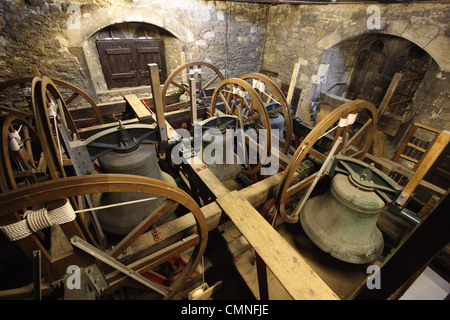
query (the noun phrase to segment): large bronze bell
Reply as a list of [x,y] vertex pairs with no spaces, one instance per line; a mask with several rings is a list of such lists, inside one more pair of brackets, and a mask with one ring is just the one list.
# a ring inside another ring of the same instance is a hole
[[382,234],[377,227],[377,218],[388,200],[394,199],[399,189],[391,179],[380,172],[374,172],[375,168],[368,168],[368,165],[356,160],[339,159],[341,169],[335,170],[329,190],[323,195],[314,197],[308,200],[300,213],[300,222],[306,234],[319,248],[336,258],[350,263],[361,264],[370,263],[377,259],[382,253],[384,244]]
[[[154,145],[150,144],[142,144],[135,150],[127,153],[109,152],[99,157],[99,164],[103,172],[108,173],[115,173],[130,174],[144,176],[164,181],[174,186],[177,186],[175,180],[168,174],[162,171],[159,166]],[[98,218],[104,230],[113,234],[126,235],[154,210],[166,200],[165,198],[155,198],[147,201],[130,204],[123,206],[112,207],[98,212]],[[121,192],[123,193],[103,193],[101,199],[101,205],[106,205],[125,202],[147,198],[153,198],[151,195],[146,195],[139,193]],[[159,222],[163,221],[175,211],[176,205],[159,219]]]

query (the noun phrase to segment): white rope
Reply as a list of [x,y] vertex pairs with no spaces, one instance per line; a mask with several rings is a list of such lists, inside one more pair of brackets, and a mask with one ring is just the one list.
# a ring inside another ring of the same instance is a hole
[[17,132],[18,131],[14,131],[11,135],[11,140],[9,140],[8,144],[9,150],[14,151],[19,151],[20,149],[20,145],[21,141],[20,137]]
[[9,241],[16,241],[25,238],[33,233],[51,226],[70,222],[76,218],[76,214],[89,211],[95,211],[120,206],[158,199],[162,196],[156,196],[147,198],[118,203],[91,208],[77,210],[75,211],[68,200],[66,200],[66,204],[58,208],[48,212],[46,208],[40,209],[35,211],[31,210],[26,211],[23,217],[24,219],[18,222],[5,226],[0,226],[0,229]]
[[162,196],[154,196],[156,197],[152,197],[134,200],[118,203],[91,208],[82,209],[75,211],[75,213],[79,213],[91,211],[96,211],[111,208],[125,205],[138,203],[148,201],[157,199],[161,197]]
[[334,127],[320,136],[318,139],[318,140],[322,138],[339,127],[339,125],[338,125]]
[[0,226],[0,229],[9,241],[16,241],[27,237],[33,233],[51,226],[69,222],[75,219],[76,215],[69,201],[67,199],[65,205],[50,211],[45,208],[34,211],[30,210],[26,211],[24,215],[24,219],[18,222],[5,226]]
[[266,93],[267,92],[261,92],[276,103],[280,105],[282,104],[271,96]]
[[338,124],[339,125],[337,125],[320,136],[319,139],[320,139],[326,135],[333,131],[339,127],[345,127],[351,125],[355,122],[357,116],[356,112],[355,114],[350,114],[346,117],[348,118],[340,118]]

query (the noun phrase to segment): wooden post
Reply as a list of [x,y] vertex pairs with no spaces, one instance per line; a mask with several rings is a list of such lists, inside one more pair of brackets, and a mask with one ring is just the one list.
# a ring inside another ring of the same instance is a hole
[[[186,69],[183,69],[182,72],[182,81],[185,83],[187,83],[187,78]],[[181,52],[181,65],[184,65],[186,63],[185,58],[185,52]]]
[[41,75],[39,70],[37,66],[36,65],[32,65],[33,76],[34,75],[36,77],[40,77]]
[[448,144],[450,140],[450,131],[445,130],[440,133],[433,144],[429,149],[425,157],[423,158],[422,165],[416,169],[416,171],[408,183],[403,190],[396,202],[398,205],[403,206],[411,195],[437,159]]
[[159,74],[158,65],[154,63],[148,64],[149,68],[151,85],[152,94],[155,108],[156,117],[156,121],[160,131],[161,141],[167,141],[168,137],[167,128],[164,116],[164,106],[162,100],[162,96],[160,86],[160,81]]
[[191,123],[193,124],[197,122],[197,109],[196,90],[196,82],[195,78],[191,77],[190,76],[189,83],[189,90],[191,109]]
[[291,105],[291,103],[297,79],[298,73],[300,67],[300,63],[296,63],[291,77],[291,81],[289,86],[288,93],[286,99],[288,104]]
[[255,252],[256,260],[257,271],[258,283],[259,290],[260,300],[269,300],[268,284],[267,277],[267,268],[265,263],[262,259],[258,254],[259,253]]
[[402,77],[402,74],[398,73],[396,73],[393,78],[380,105],[378,109],[378,114],[380,119],[383,114],[384,114],[396,89],[397,88]]

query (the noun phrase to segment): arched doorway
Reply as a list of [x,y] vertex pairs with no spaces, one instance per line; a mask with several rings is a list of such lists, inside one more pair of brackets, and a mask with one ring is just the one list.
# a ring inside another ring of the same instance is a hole
[[321,118],[320,112],[331,96],[338,103],[348,100],[362,99],[371,102],[378,107],[385,96],[395,74],[401,73],[402,77],[384,113],[383,119],[379,123],[384,127],[380,129],[392,137],[403,133],[402,124],[406,124],[414,117],[416,106],[413,100],[420,100],[424,98],[417,99],[416,93],[425,94],[424,90],[417,90],[424,85],[422,81],[430,68],[435,63],[429,54],[412,42],[400,37],[384,34],[364,34],[340,42],[326,51],[323,64],[327,65],[328,71],[326,78],[317,88],[313,105],[316,112],[316,120]]
[[396,90],[386,111],[395,114],[401,114],[407,111],[408,106],[412,99],[431,62],[431,57],[423,50],[416,45],[402,38],[391,36],[378,36],[358,51],[354,64],[351,77],[349,81],[345,97],[352,100],[357,99],[361,99],[369,101],[378,106],[379,106],[390,84],[392,79],[396,73],[402,73],[402,79]]
[[159,68],[161,82],[166,80],[167,74],[165,48],[164,38],[173,36],[163,29],[150,24],[140,23],[121,23],[106,27],[93,35],[96,45],[105,80],[109,89],[128,87],[136,87],[150,84],[148,65],[150,63],[156,63]]

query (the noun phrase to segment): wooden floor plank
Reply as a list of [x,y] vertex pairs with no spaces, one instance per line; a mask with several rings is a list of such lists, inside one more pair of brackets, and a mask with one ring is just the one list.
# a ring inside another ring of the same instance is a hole
[[270,225],[248,201],[237,191],[233,191],[218,198],[217,201],[219,205],[230,218],[239,230],[264,261],[267,266],[294,300],[335,300],[339,299],[338,297],[305,261],[303,257],[274,229]]

